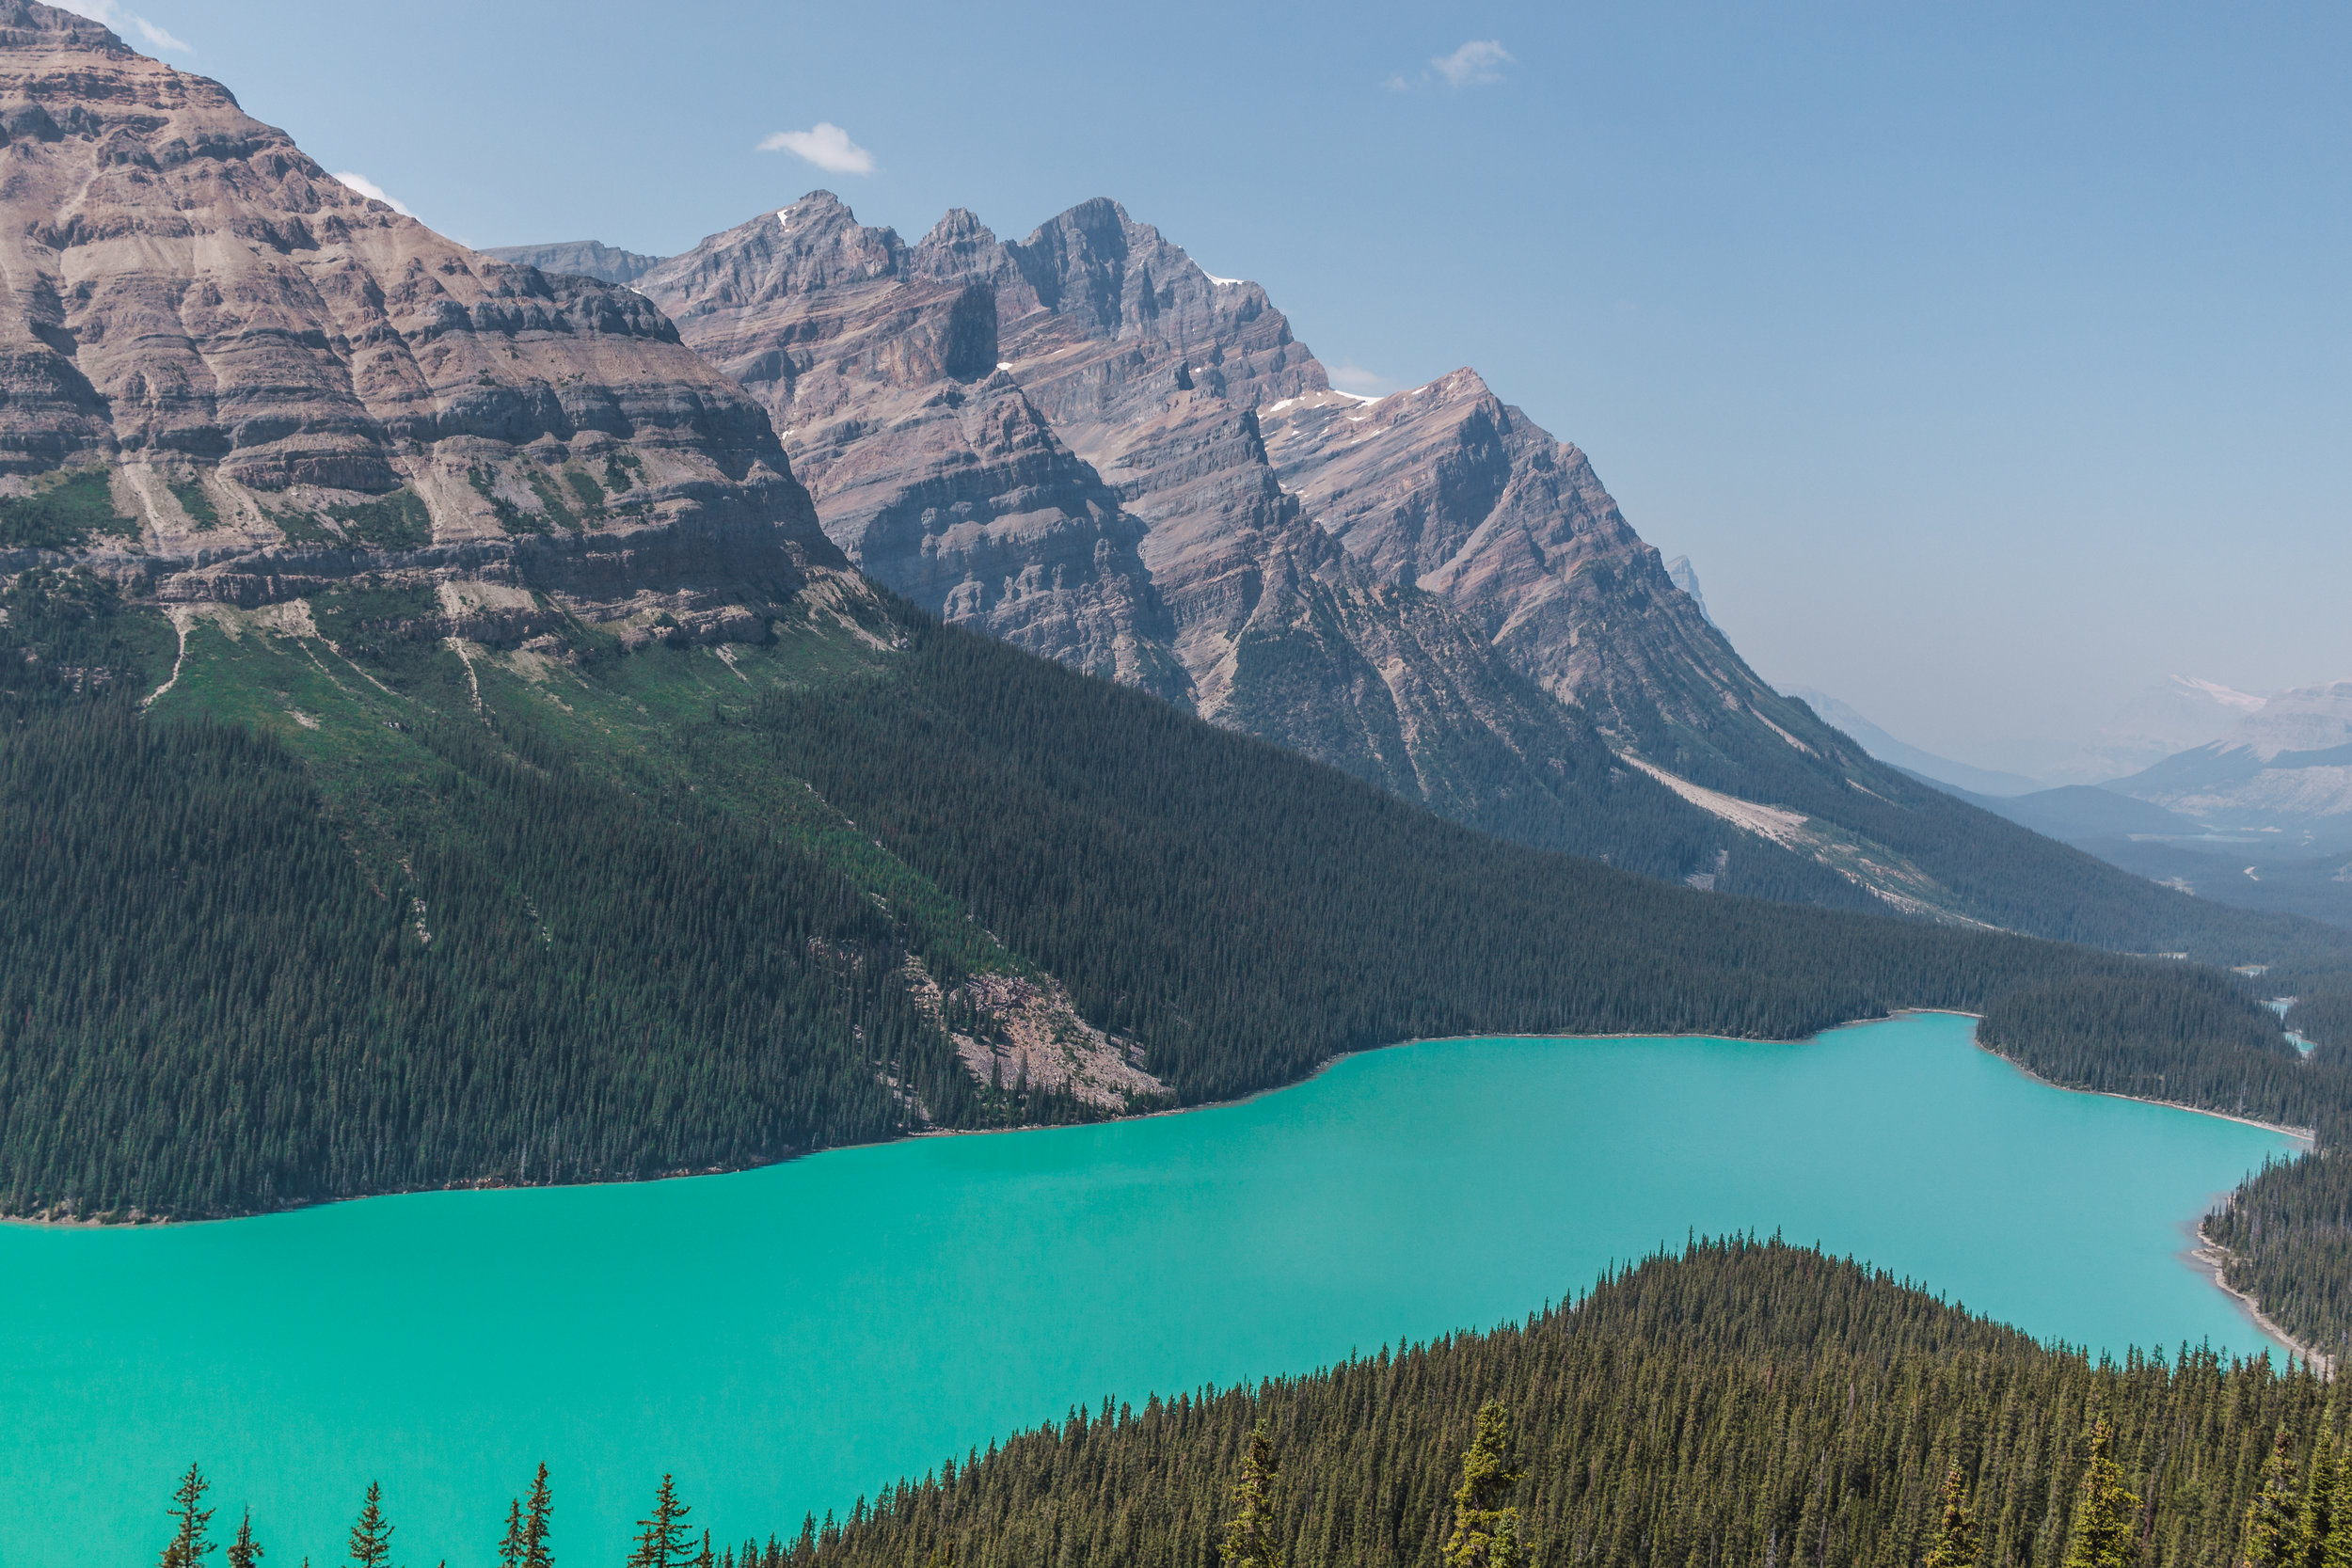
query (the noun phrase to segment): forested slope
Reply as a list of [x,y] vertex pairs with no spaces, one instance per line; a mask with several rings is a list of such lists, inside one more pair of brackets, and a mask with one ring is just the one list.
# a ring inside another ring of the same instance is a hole
[[[909,617],[905,656],[872,687],[778,692],[752,705],[744,720],[779,763],[972,908],[987,927],[1054,971],[1107,1027],[1145,1034],[1187,1095],[1221,1095],[1295,1074],[1331,1053],[1403,1038],[1478,1032],[1698,1032],[1788,1037],[1902,1006],[1977,1007],[2016,988],[2098,979],[2170,999],[2192,1029],[2226,1019],[2231,1050],[2278,1031],[2243,990],[2209,971],[2099,954],[2005,935],[1704,895],[1470,833],[1265,744],[1209,728],[1138,694],[1026,657],[974,633]],[[2020,1038],[2059,1022],[2021,1018]]]
[[[2060,995],[2083,981],[2167,999],[2188,1049],[2250,1049],[2276,1022],[2217,973],[1985,933],[1708,895],[1472,833],[1306,760],[928,618],[843,578],[824,579],[741,644],[638,646],[578,623],[527,648],[459,636],[432,588],[394,578],[353,579],[287,607],[180,610],[176,627],[84,575],[32,572],[11,586],[0,653],[0,872],[17,891],[0,920],[0,1196],[12,1212],[211,1214],[425,1185],[622,1178],[749,1164],[919,1127],[1048,1119],[1228,1096],[1295,1079],[1335,1053],[1421,1036],[1498,1032],[1706,1032],[1787,1037],[1902,1006],[1984,1006],[2023,987]],[[2076,1028],[2066,1014],[2034,1014],[2020,1040]]]

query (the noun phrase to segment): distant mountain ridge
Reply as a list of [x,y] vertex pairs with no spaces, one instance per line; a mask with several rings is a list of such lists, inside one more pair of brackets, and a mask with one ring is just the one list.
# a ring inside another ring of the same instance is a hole
[[1937,784],[1993,798],[2029,794],[2044,787],[2039,781],[2018,774],[1976,767],[1933,753],[1897,738],[1843,701],[1813,688],[1789,688],[1787,694],[1809,705],[1822,720],[1861,742],[1873,756]]
[[2352,837],[2352,678],[2292,689],[2270,698],[2239,719],[2221,739],[2173,755],[2138,773],[2113,782],[2108,788],[2217,824],[2281,828],[2327,838]]
[[530,266],[544,272],[586,277],[607,283],[628,285],[658,265],[663,258],[614,248],[595,241],[578,241],[542,245],[492,247],[479,253],[511,264]]

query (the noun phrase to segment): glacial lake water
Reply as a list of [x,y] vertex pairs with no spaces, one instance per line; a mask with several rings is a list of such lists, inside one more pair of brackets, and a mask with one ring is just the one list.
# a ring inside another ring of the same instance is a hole
[[2288,1138],[2218,1118],[2048,1088],[1973,1046],[1969,1020],[1931,1014],[1852,1027],[1796,1045],[1699,1039],[1490,1039],[1406,1045],[1348,1058],[1310,1083],[1235,1106],[1089,1128],[919,1141],[828,1154],[752,1173],[637,1185],[389,1197],[229,1223],[118,1231],[0,1227],[0,1568],[152,1560],[167,1537],[166,1493],[192,1457],[215,1479],[220,1527],[248,1503],[274,1568],[337,1561],[366,1481],[381,1480],[402,1563],[489,1561],[508,1500],[541,1458],[552,1468],[559,1562],[612,1562],[662,1471],[722,1541],[783,1532],[948,1455],[1085,1403],[1316,1367],[1359,1349],[1517,1317],[1589,1285],[1607,1265],[1703,1234],[1754,1229],[1862,1258],[2042,1336],[2109,1350],[2189,1339],[2255,1353],[2265,1337],[2185,1256],[2194,1217]]

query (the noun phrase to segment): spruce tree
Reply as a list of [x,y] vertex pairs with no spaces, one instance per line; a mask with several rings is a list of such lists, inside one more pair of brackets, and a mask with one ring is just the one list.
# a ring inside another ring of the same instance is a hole
[[665,1474],[658,1486],[652,1512],[639,1522],[640,1528],[627,1568],[686,1568],[691,1558],[691,1534],[684,1521],[691,1508],[677,1500],[673,1476]]
[[1233,1489],[1234,1514],[1227,1521],[1225,1536],[1218,1549],[1226,1568],[1282,1568],[1270,1495],[1278,1473],[1266,1423],[1260,1418],[1249,1433],[1239,1480]]
[[1942,1495],[1941,1516],[1932,1544],[1923,1560],[1923,1568],[1976,1568],[1980,1553],[1979,1535],[1965,1497],[1964,1480],[1958,1465],[1949,1467]]
[[194,1462],[174,1489],[172,1506],[166,1511],[178,1521],[173,1538],[161,1554],[161,1568],[195,1568],[214,1548],[208,1538],[208,1526],[215,1511],[199,1506],[210,1484],[201,1474],[199,1465]]
[[2090,1458],[2078,1495],[2064,1568],[2130,1568],[2137,1557],[2134,1528],[2140,1499],[2125,1487],[2121,1467],[2111,1457],[2112,1431],[2104,1417],[2095,1422],[2091,1435]]
[[525,1526],[520,1498],[510,1499],[510,1510],[503,1535],[498,1552],[498,1559],[501,1568],[520,1568],[526,1557]]
[[2283,1427],[2277,1433],[2255,1497],[2246,1513],[2241,1560],[2251,1568],[2296,1568],[2301,1555],[2303,1529],[2301,1503],[2290,1436]]
[[1503,1503],[1521,1473],[1512,1467],[1516,1439],[1511,1413],[1499,1402],[1489,1402],[1478,1411],[1473,1441],[1464,1456],[1462,1481],[1455,1492],[1454,1528],[1441,1553],[1447,1568],[1515,1568],[1519,1556],[1517,1509]]
[[249,1508],[241,1517],[237,1532],[226,1553],[226,1560],[230,1568],[256,1568],[265,1551],[252,1535]]
[[2326,1568],[2328,1550],[2336,1530],[2338,1459],[2332,1433],[2324,1424],[2314,1446],[2311,1477],[2304,1496],[2298,1526],[2298,1568]]
[[547,1466],[543,1461],[538,1465],[528,1496],[524,1527],[524,1552],[521,1568],[552,1568],[552,1557],[548,1543],[552,1504]]
[[382,1512],[380,1484],[372,1480],[365,1494],[363,1506],[349,1535],[349,1560],[355,1568],[390,1568],[389,1538],[394,1528]]
[[2320,1557],[2321,1568],[2352,1568],[2352,1447],[2338,1448],[2332,1492],[2333,1513]]

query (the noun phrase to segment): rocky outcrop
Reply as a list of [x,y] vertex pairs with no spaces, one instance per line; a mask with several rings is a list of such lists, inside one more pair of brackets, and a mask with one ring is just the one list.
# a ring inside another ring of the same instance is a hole
[[135,54],[104,28],[58,9],[15,0],[0,6],[0,551],[64,553],[147,580],[167,597],[249,602],[300,592],[302,582],[384,567],[466,571],[496,559],[592,617],[625,617],[656,601],[696,613],[726,601],[790,594],[811,571],[841,566],[756,403],[682,344],[659,310],[633,291],[487,260],[337,182],[278,131],[246,117],[225,87]]
[[479,254],[511,264],[533,267],[541,272],[584,277],[613,284],[629,284],[661,262],[662,258],[609,246],[595,240],[486,248]]
[[1729,758],[1755,743],[1826,751],[1826,731],[1811,712],[1771,689],[1748,669],[1694,599],[1674,583],[1657,551],[1635,534],[1579,449],[1557,440],[1493,394],[1475,372],[1464,368],[1419,388],[1371,401],[1331,391],[1279,401],[1260,412],[1269,452],[1282,483],[1380,580],[1415,583],[1463,611],[1514,667],[1587,714],[1624,749],[1641,752],[1702,751]]

